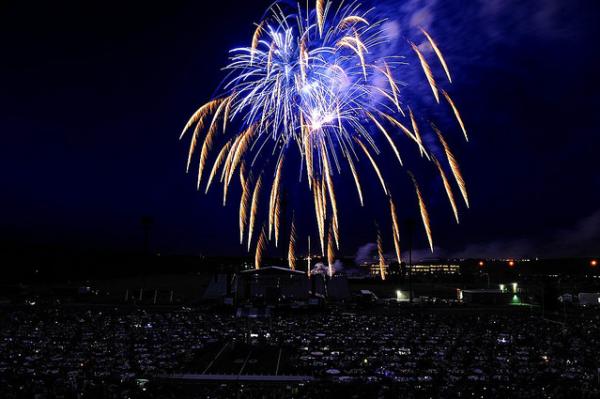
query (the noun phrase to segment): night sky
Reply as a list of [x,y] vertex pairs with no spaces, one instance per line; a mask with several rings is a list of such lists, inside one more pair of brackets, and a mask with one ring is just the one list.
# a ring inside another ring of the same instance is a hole
[[[210,98],[224,74],[219,69],[227,63],[227,49],[249,44],[254,22],[259,21],[270,2],[219,0],[208,7],[205,2],[44,2],[4,1],[0,6],[0,128],[2,140],[0,147],[0,239],[4,248],[31,251],[139,251],[142,246],[141,216],[150,215],[155,221],[150,242],[155,251],[167,254],[239,254],[236,205],[221,208],[218,194],[206,196],[195,191],[195,176],[184,174],[188,142],[177,140],[182,127],[196,108]],[[471,135],[470,144],[455,140],[454,148],[468,184],[472,207],[461,211],[461,225],[455,225],[441,188],[425,181],[424,190],[431,212],[437,255],[484,256],[579,256],[600,254],[600,186],[599,149],[600,106],[599,1],[559,0],[404,1],[379,1],[377,6],[402,26],[423,25],[429,29],[446,55],[456,81],[452,89]],[[362,218],[354,218],[342,225],[343,251],[350,256],[363,244],[374,241],[373,216],[365,210]],[[414,193],[407,191],[401,216],[415,216]],[[355,212],[352,204],[342,210],[342,220]],[[420,237],[416,246],[426,246]]]

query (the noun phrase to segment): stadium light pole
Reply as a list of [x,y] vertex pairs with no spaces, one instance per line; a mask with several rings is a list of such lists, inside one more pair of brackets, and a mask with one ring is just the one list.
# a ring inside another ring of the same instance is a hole
[[412,250],[413,234],[415,226],[415,221],[411,218],[406,219],[405,223],[408,233],[409,255],[409,268],[408,272],[409,288],[409,301],[412,305],[413,301],[412,278],[412,270],[413,266],[412,261]]

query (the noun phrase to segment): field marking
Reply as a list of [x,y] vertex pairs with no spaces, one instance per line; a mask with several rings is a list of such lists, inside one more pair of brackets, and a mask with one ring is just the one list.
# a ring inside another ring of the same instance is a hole
[[217,354],[215,357],[208,365],[202,373],[202,374],[206,374],[206,373],[214,363],[220,356],[225,349],[229,346],[229,342],[226,342],[219,352]]
[[277,376],[279,371],[280,363],[282,353],[282,349],[280,346],[279,351],[277,363],[275,374]]
[[251,354],[252,354],[253,350],[251,348],[240,370],[238,374],[238,376],[242,374],[249,359]]

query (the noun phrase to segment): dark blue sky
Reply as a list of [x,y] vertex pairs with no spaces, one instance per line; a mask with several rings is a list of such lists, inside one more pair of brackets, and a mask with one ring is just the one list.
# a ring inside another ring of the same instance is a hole
[[[195,191],[195,177],[184,174],[187,143],[177,141],[182,126],[196,107],[208,99],[223,76],[219,70],[227,62],[227,49],[246,43],[269,2],[221,0],[210,7],[199,1],[151,3],[112,2],[4,2],[0,7],[0,128],[2,140],[0,147],[0,238],[5,246],[16,248],[85,249],[138,251],[141,247],[140,216],[152,215],[155,220],[151,245],[162,253],[243,254],[237,243],[236,207],[221,208],[216,195],[205,197]],[[600,253],[600,171],[598,166],[600,63],[598,51],[600,4],[592,0],[393,1],[378,5],[403,27],[418,24],[427,26],[445,52],[456,81],[452,90],[470,130],[471,142],[454,145],[470,190],[472,209],[463,212],[460,226],[454,225],[441,189],[424,181],[424,191],[430,205],[438,254],[529,256],[593,255]],[[353,254],[359,246],[374,240],[373,213],[351,219],[342,228],[344,253]],[[414,193],[407,193],[403,214],[414,214]],[[350,205],[341,211],[352,215],[355,209]]]

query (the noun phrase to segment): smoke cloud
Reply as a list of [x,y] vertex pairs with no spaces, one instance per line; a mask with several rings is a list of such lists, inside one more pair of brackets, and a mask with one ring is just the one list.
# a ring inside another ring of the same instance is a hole
[[[312,276],[313,275],[318,274],[325,274],[325,275],[329,273],[329,269],[328,266],[321,262],[317,262],[319,263],[316,263],[311,271]],[[340,260],[336,260],[334,263],[333,268],[333,274],[339,273],[344,270],[344,268],[343,264]]]
[[372,253],[376,250],[377,246],[375,243],[368,243],[358,248],[355,258],[355,263],[359,265],[364,262],[369,260],[373,258]]
[[557,230],[531,238],[522,237],[517,239],[497,240],[489,242],[472,244],[467,246],[461,251],[453,253],[449,257],[471,257],[494,258],[517,257],[567,257],[576,254],[580,256],[597,256],[600,252],[600,209],[590,215],[581,219],[571,227]]

